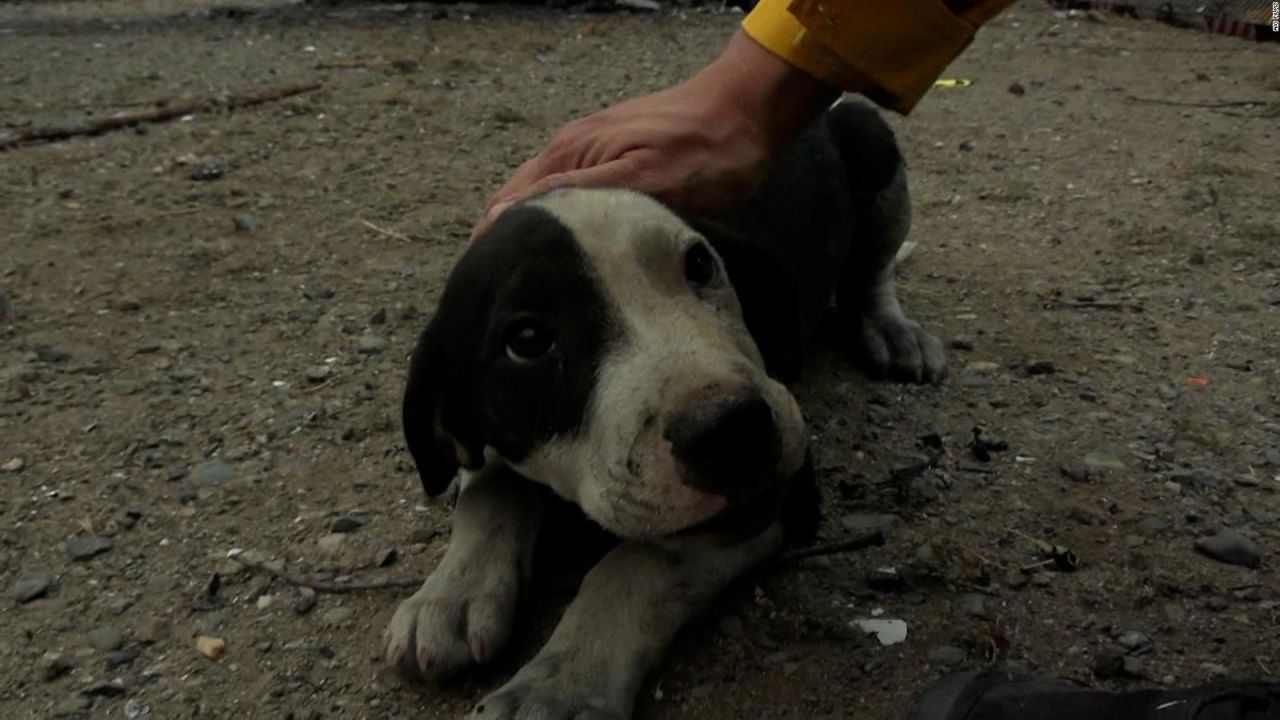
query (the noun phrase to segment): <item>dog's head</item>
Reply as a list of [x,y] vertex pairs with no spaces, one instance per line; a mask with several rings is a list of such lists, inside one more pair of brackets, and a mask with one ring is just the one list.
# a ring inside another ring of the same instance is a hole
[[508,209],[464,254],[449,279],[436,312],[415,349],[403,406],[406,439],[428,494],[443,492],[460,466],[473,469],[499,459],[579,505],[593,520],[624,538],[665,536],[710,518],[727,506],[797,472],[804,460],[807,433],[793,395],[768,376],[719,255],[704,238],[664,206],[646,196],[622,190],[560,190]]

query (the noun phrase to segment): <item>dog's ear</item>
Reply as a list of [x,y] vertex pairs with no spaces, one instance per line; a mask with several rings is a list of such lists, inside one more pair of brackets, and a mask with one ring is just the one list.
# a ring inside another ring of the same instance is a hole
[[473,364],[463,357],[453,357],[452,353],[466,353],[462,343],[447,344],[443,320],[437,313],[420,337],[413,353],[402,405],[402,422],[406,443],[428,496],[435,496],[446,490],[460,467],[477,469],[484,464],[483,443],[474,398],[468,403],[468,389],[475,384],[463,376],[474,371]]

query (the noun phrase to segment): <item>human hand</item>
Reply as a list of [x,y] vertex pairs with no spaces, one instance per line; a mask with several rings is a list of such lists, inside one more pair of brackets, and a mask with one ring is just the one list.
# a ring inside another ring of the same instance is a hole
[[510,204],[552,189],[564,187],[626,187],[651,195],[679,210],[712,214],[741,202],[763,178],[770,159],[837,97],[839,91],[824,85],[780,59],[739,31],[720,56],[689,80],[674,87],[629,100],[562,126],[538,155],[523,164],[486,203],[484,216],[473,232],[473,240]]

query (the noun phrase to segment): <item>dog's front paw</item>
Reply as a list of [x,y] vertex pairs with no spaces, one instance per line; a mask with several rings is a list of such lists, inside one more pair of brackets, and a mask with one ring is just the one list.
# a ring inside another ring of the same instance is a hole
[[516,568],[485,562],[483,557],[452,558],[447,556],[418,591],[399,605],[385,633],[387,662],[412,679],[440,679],[473,664],[486,662],[500,649],[509,635],[519,588],[519,576]]
[[618,707],[617,693],[603,682],[598,673],[582,672],[579,663],[558,654],[541,654],[520,670],[511,681],[483,699],[469,716],[467,720],[508,720],[530,718],[541,720],[627,720],[630,716],[630,702]]
[[872,371],[880,375],[908,381],[938,383],[946,377],[946,358],[940,341],[914,321],[899,313],[880,312],[861,315],[859,319],[858,337],[860,354]]

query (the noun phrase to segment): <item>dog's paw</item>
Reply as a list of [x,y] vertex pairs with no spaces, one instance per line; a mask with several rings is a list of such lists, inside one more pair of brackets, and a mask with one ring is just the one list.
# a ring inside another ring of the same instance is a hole
[[399,605],[384,635],[386,661],[411,679],[437,680],[473,664],[489,661],[506,641],[510,631],[519,589],[519,576],[516,568],[485,562],[483,557],[452,558],[447,556],[418,591]]
[[619,708],[608,698],[612,693],[606,688],[594,686],[600,679],[592,679],[588,673],[575,672],[572,663],[561,657],[538,655],[508,683],[480,701],[467,720],[510,720],[529,718],[541,720],[627,720],[630,716],[630,707]]
[[865,314],[859,317],[857,338],[861,359],[878,375],[905,381],[939,383],[946,377],[946,357],[940,341],[914,321],[899,313]]

